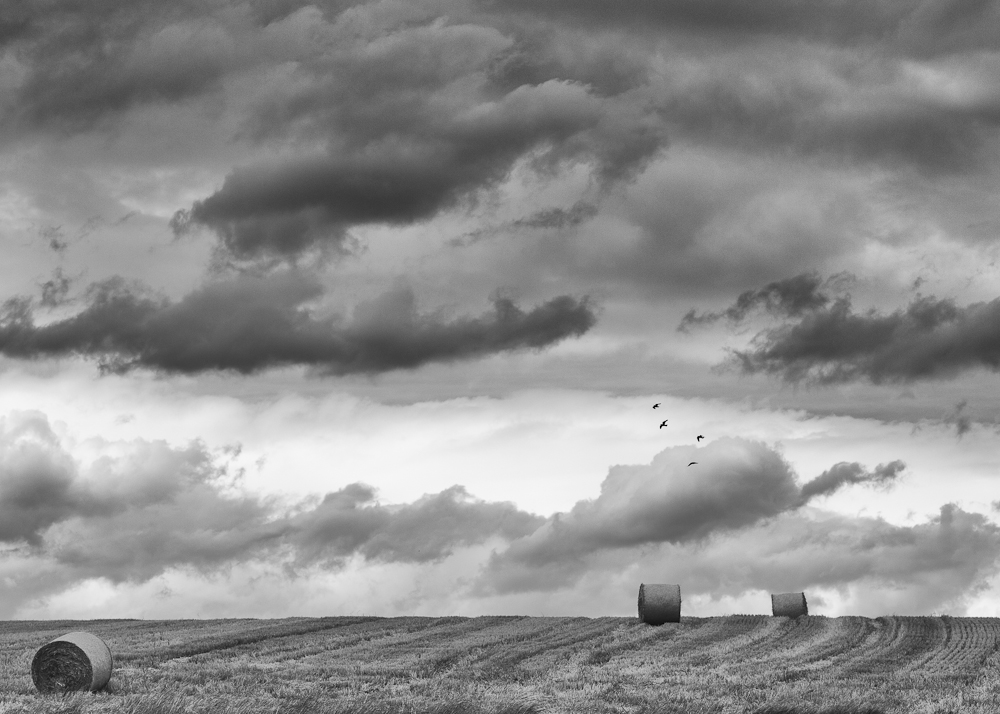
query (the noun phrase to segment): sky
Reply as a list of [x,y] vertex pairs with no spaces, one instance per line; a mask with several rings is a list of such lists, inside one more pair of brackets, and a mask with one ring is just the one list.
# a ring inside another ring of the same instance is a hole
[[770,613],[770,593],[805,592],[811,614],[1000,616],[1000,206],[1000,3],[989,0],[352,0],[9,1],[0,17],[0,616],[8,619],[458,615],[635,616],[640,583],[680,584],[683,616]]

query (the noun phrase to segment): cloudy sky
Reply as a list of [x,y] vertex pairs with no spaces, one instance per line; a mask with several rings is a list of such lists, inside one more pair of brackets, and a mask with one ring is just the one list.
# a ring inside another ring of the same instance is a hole
[[806,591],[811,614],[1000,616],[1000,204],[1000,3],[989,0],[574,0],[186,0],[12,0],[0,12],[0,610],[3,618],[161,618],[323,615],[635,615],[639,583],[680,583],[686,616],[771,612],[768,593]]

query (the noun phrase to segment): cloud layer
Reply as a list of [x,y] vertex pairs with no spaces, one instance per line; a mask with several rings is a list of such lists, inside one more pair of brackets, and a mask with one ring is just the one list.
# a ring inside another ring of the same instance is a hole
[[943,3],[911,0],[878,0],[871,2],[856,0],[822,0],[815,2],[800,0],[770,0],[749,4],[734,0],[628,0],[620,4],[610,0],[484,0],[484,5],[499,12],[512,10],[596,26],[622,25],[634,30],[648,29],[736,33],[787,35],[850,45],[866,41],[879,41],[902,52],[925,54],[947,51],[957,45],[964,48],[993,49],[1000,47],[1000,39],[992,23],[1000,17],[996,4],[987,0],[958,0]]
[[[506,177],[516,160],[537,149],[542,153],[533,159],[539,162],[561,162],[578,159],[595,160],[599,173],[616,178],[648,158],[664,141],[648,128],[628,124],[641,122],[642,116],[630,117],[618,103],[595,96],[585,85],[553,79],[535,86],[521,85],[498,99],[486,101],[485,97],[456,113],[453,100],[447,107],[407,107],[412,125],[386,127],[389,136],[366,136],[363,146],[279,163],[241,168],[230,174],[220,190],[176,215],[172,226],[181,234],[197,223],[214,229],[229,252],[239,259],[271,255],[295,256],[324,243],[342,244],[349,227],[368,223],[405,224],[426,219]],[[365,135],[373,132],[370,123],[364,124]]]
[[121,374],[140,367],[167,373],[195,373],[210,370],[230,370],[244,375],[275,366],[306,365],[328,375],[369,374],[418,366],[430,362],[473,358],[518,349],[539,349],[590,330],[597,318],[588,298],[557,297],[525,313],[511,299],[496,297],[492,314],[444,321],[439,315],[418,314],[412,289],[399,287],[357,307],[349,324],[337,317],[315,318],[302,305],[321,296],[324,291],[313,273],[286,272],[261,277],[243,274],[231,279],[212,282],[174,302],[150,296],[140,285],[131,285],[118,277],[89,286],[85,308],[73,317],[43,325],[35,325],[31,298],[8,299],[0,316],[0,354],[29,359],[75,355],[99,358],[100,371]]
[[[850,295],[834,299],[818,290],[820,282],[816,274],[805,274],[741,294],[734,305],[721,312],[701,315],[689,310],[677,328],[687,333],[693,325],[709,323],[725,317],[734,324],[743,321],[754,307],[761,306],[772,315],[797,317],[801,320],[757,333],[751,350],[731,350],[730,366],[735,366],[744,374],[775,374],[788,383],[833,384],[866,380],[875,383],[911,383],[919,380],[951,378],[968,369],[984,368],[994,372],[1000,370],[1000,299],[958,307],[953,299],[940,299],[930,296],[916,298],[905,308],[883,316],[873,309],[862,315],[852,311]],[[834,276],[833,282],[843,282],[845,276]]]
[[[513,179],[558,188],[585,176],[584,191],[562,191],[560,206],[527,205],[502,219],[496,233],[525,236],[519,257],[503,256],[508,281],[534,285],[552,272],[576,290],[593,284],[622,295],[631,290],[694,293],[708,285],[737,290],[845,258],[870,240],[909,243],[937,225],[972,243],[989,234],[965,215],[987,213],[996,190],[1000,99],[993,78],[1000,69],[996,3],[964,0],[944,3],[769,0],[749,6],[734,0],[607,1],[428,0],[312,5],[300,2],[237,3],[219,0],[207,4],[182,2],[150,12],[150,3],[104,4],[85,14],[72,2],[48,2],[44,13],[14,12],[1,32],[6,80],[0,87],[0,131],[6,147],[72,144],[84,157],[80,182],[113,204],[108,188],[123,167],[135,168],[170,199],[174,235],[213,241],[225,264],[268,266],[314,256],[357,259],[371,232],[483,216]],[[428,248],[431,272],[460,259],[485,277],[504,251],[445,236]],[[185,188],[164,191],[165,175]],[[463,232],[481,237],[481,224]]]
[[840,463],[801,487],[796,484],[792,469],[779,454],[762,443],[726,436],[705,446],[672,447],[658,454],[649,465],[612,466],[595,500],[578,502],[568,514],[556,514],[541,529],[512,543],[509,549],[490,558],[486,581],[499,592],[526,589],[551,589],[572,584],[588,570],[590,556],[607,549],[637,549],[657,544],[672,544],[696,550],[716,539],[730,537],[805,506],[810,500],[831,494],[849,484],[891,485],[905,465],[899,460],[868,474],[859,463]]
[[[509,393],[521,385],[646,394],[654,383],[678,396],[759,397],[812,411],[951,423],[957,436],[978,445],[1000,359],[1000,286],[994,281],[1000,183],[1000,4],[991,0],[338,0],[317,5],[295,0],[97,1],[15,0],[0,13],[0,232],[10,238],[0,269],[0,357],[34,361],[84,356],[134,386],[147,376],[181,376],[179,392],[272,395],[341,388],[398,401]],[[895,582],[919,591],[924,609],[974,588],[995,563],[996,530],[982,518],[945,503],[930,523],[909,527],[820,511],[821,498],[850,489],[898,487],[911,453],[820,459],[800,481],[774,446],[731,438],[663,451],[648,464],[612,466],[599,494],[549,518],[473,498],[459,484],[389,507],[351,474],[312,500],[288,506],[234,487],[201,441],[179,449],[156,438],[113,445],[92,465],[69,446],[61,428],[37,414],[7,418],[0,447],[0,583],[18,603],[90,577],[139,583],[171,569],[222,570],[234,563],[281,564],[274,572],[419,564],[422,574],[461,557],[483,558],[462,582],[483,598],[552,592],[634,567],[676,565],[676,577],[702,593]],[[923,383],[901,402],[887,389],[827,389],[797,401],[750,375],[816,385]],[[704,373],[720,346],[697,328],[714,325],[757,332],[752,342],[728,351],[732,378]],[[265,370],[303,366],[309,376],[385,376],[300,383]],[[73,364],[16,365],[62,378]],[[121,380],[95,380],[91,399]],[[221,426],[187,432],[211,440]],[[537,355],[572,337],[574,347]]]
[[[1000,529],[949,504],[941,508],[940,518],[925,525],[900,528],[875,519],[801,515],[807,504],[851,485],[868,484],[883,488],[898,484],[904,465],[899,460],[868,471],[858,463],[838,463],[800,487],[785,459],[763,443],[728,437],[704,445],[667,448],[646,465],[612,466],[596,499],[579,501],[569,512],[544,517],[519,510],[511,503],[476,500],[459,484],[401,505],[382,506],[373,487],[357,482],[296,504],[254,496],[241,489],[241,473],[231,473],[225,453],[210,453],[200,441],[178,449],[158,440],[101,445],[101,454],[86,467],[71,452],[72,445],[40,412],[17,412],[0,422],[0,541],[18,555],[2,567],[12,574],[36,562],[35,576],[5,581],[9,604],[57,591],[81,578],[105,578],[113,582],[143,583],[171,569],[195,570],[207,574],[253,560],[282,566],[289,575],[316,565],[336,573],[354,556],[370,563],[440,563],[459,549],[497,539],[510,545],[488,558],[469,587],[473,596],[552,591],[572,586],[589,571],[621,568],[660,547],[722,559],[732,543],[758,540],[787,541],[788,557],[806,562],[815,543],[826,542],[825,562],[842,575],[807,567],[800,576],[812,585],[887,580],[919,583],[926,573],[961,568],[965,580],[975,581],[995,568]],[[728,580],[728,587],[766,587],[767,557],[756,560],[752,550],[743,552],[751,574],[741,583]],[[697,584],[710,576],[689,563],[690,579]],[[775,570],[769,582],[787,577]],[[684,466],[697,453],[697,467]]]
[[241,493],[239,473],[235,474],[200,442],[194,442],[185,448],[173,448],[162,441],[104,445],[105,453],[85,469],[71,454],[44,414],[26,411],[6,416],[0,424],[0,514],[4,515],[0,543],[28,547],[27,554],[57,562],[69,578],[104,577],[116,582],[148,580],[172,567],[191,567],[207,572],[253,558],[273,559],[289,546],[294,550],[294,563],[303,566],[319,562],[333,567],[355,553],[373,561],[426,562],[448,556],[455,547],[480,543],[495,535],[511,539],[532,532],[544,519],[517,510],[511,503],[485,503],[471,498],[460,485],[400,507],[386,507],[377,503],[374,488],[356,482],[321,498],[287,508],[276,501]]

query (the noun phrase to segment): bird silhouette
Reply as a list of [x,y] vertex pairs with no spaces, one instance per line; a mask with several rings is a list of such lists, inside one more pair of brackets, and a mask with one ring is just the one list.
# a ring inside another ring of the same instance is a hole
[[660,425],[659,429],[660,428],[664,428],[662,427],[667,426],[667,420],[664,420]]
[[693,461],[689,463],[688,466],[693,465],[695,465],[699,463]]
[[655,409],[659,407],[660,405],[660,403],[655,403],[652,408]]
[[702,435],[698,435],[696,439],[698,441],[699,441],[705,437]]

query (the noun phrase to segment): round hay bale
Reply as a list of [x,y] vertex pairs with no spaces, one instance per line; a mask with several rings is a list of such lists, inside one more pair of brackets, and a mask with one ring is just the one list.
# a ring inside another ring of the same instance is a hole
[[79,631],[68,633],[51,641],[39,648],[32,661],[31,668],[32,679],[39,692],[46,693],[80,690],[98,691],[108,683],[111,675],[113,664],[110,648],[102,639],[88,632]]
[[679,585],[673,584],[640,584],[638,599],[638,616],[641,622],[656,626],[669,622],[680,622],[681,598]]
[[785,616],[793,618],[803,615],[807,615],[807,602],[803,591],[796,593],[771,594],[773,616]]

